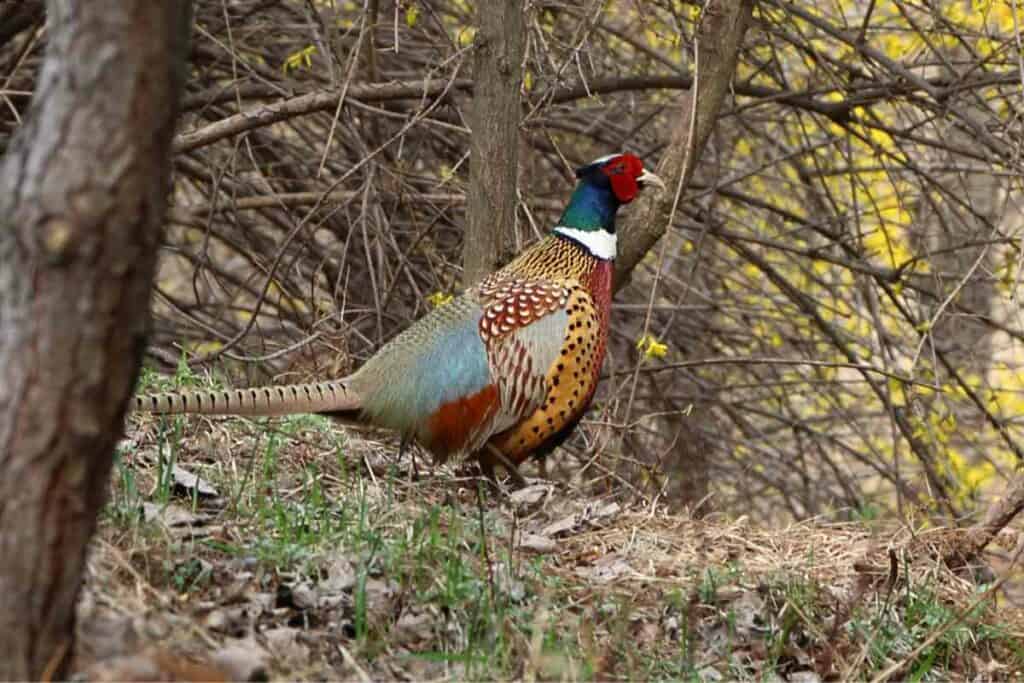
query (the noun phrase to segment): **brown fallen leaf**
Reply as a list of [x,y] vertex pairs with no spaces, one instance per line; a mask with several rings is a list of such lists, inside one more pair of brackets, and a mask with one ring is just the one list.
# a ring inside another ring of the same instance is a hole
[[554,553],[557,549],[557,543],[552,539],[544,535],[527,533],[522,535],[518,542],[517,547],[523,551],[538,554]]
[[195,474],[178,465],[172,466],[172,474],[174,481],[174,485],[180,495],[191,497],[194,495],[204,498],[213,498],[219,495],[217,490],[210,484]]
[[143,520],[148,523],[160,523],[166,527],[199,526],[206,524],[213,519],[212,515],[201,513],[194,513],[182,506],[174,503],[163,505],[155,503],[145,502],[143,506]]
[[547,497],[553,489],[552,485],[544,484],[536,484],[522,488],[511,493],[509,497],[510,501],[517,507],[535,505]]
[[577,525],[579,519],[576,514],[571,514],[547,525],[539,532],[541,536],[551,537],[555,537],[573,530]]
[[632,572],[632,569],[629,564],[614,554],[609,554],[597,560],[592,567],[580,567],[576,569],[576,574],[597,583],[607,583]]
[[621,511],[621,506],[616,502],[610,502],[610,503],[586,510],[584,516],[585,521],[594,521],[614,517]]

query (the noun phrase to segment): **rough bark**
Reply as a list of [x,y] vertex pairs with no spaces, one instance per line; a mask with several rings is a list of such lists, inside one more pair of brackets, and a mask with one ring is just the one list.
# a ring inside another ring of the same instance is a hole
[[477,32],[474,43],[474,94],[470,115],[472,130],[468,224],[463,246],[464,284],[476,282],[508,260],[513,245],[517,202],[517,159],[521,93],[522,61],[525,29],[524,4],[521,0],[477,2]]
[[188,0],[91,0],[87,2],[50,1],[47,5],[48,26],[46,55],[28,120],[16,134],[0,166],[0,653],[0,680],[65,678],[72,648],[74,614],[88,542],[106,493],[113,451],[144,347],[149,296],[168,186],[170,144],[185,71],[190,15]]
[[[619,235],[615,282],[617,290],[628,283],[633,270],[646,254],[666,232],[676,189],[681,184],[683,188],[689,183],[702,151],[713,130],[733,77],[740,47],[750,21],[754,0],[712,0],[705,6],[697,36],[699,66],[696,86],[681,96],[679,102],[680,116],[673,129],[671,140],[657,168],[657,173],[667,184],[669,191],[658,194],[649,194],[637,201],[642,202],[618,228]],[[696,122],[691,124],[691,114],[696,112]],[[693,141],[689,138],[693,128]],[[692,161],[685,160],[692,154]],[[696,97],[696,109],[692,104]]]

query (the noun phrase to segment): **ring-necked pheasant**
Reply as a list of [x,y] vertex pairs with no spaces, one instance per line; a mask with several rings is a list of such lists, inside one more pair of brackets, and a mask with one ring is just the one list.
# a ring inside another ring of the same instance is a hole
[[442,461],[453,455],[476,455],[484,472],[493,479],[495,464],[503,464],[520,483],[516,469],[529,455],[544,455],[564,440],[577,424],[593,396],[606,350],[612,290],[613,260],[616,253],[615,215],[619,207],[632,201],[645,184],[665,185],[630,153],[602,157],[576,171],[579,182],[559,222],[550,235],[451,302],[432,311],[390,341],[350,377],[325,383],[143,396],[135,397],[135,410],[148,412],[253,415],[321,413],[397,430],[405,439],[414,438]]

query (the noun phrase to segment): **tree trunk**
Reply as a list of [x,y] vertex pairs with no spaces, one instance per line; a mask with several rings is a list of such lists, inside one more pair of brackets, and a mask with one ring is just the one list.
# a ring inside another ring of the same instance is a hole
[[[666,232],[677,187],[685,188],[692,176],[703,149],[716,124],[718,116],[733,79],[740,47],[750,21],[754,0],[710,0],[704,8],[697,36],[698,62],[695,86],[680,98],[681,116],[673,129],[671,140],[656,170],[670,189],[666,193],[642,195],[638,202],[641,206],[633,209],[629,218],[618,228],[619,250],[616,259],[615,288],[619,289],[629,282],[633,270]],[[696,113],[696,122],[691,122],[692,113]]]
[[113,453],[145,343],[148,302],[168,186],[170,144],[184,77],[191,7],[187,0],[91,0],[87,2],[49,1],[47,49],[29,116],[0,164],[0,653],[0,679],[65,678],[72,647],[75,609],[88,542],[105,499]]
[[471,285],[509,260],[514,239],[517,199],[517,160],[521,94],[522,64],[525,28],[524,3],[520,0],[492,0],[477,3],[477,32],[474,42],[474,93],[471,109],[471,149],[470,188],[468,198],[468,225],[463,246],[464,285]]

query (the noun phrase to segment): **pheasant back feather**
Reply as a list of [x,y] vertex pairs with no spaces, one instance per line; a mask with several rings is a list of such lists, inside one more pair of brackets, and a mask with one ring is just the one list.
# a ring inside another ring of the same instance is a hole
[[[428,430],[427,421],[444,406],[461,401],[461,418],[482,421],[490,417],[496,407],[494,399],[486,389],[492,384],[486,349],[478,331],[483,310],[473,296],[462,295],[416,322],[384,346],[352,376],[351,383],[364,398],[362,409],[365,416],[372,423],[417,437],[430,448],[435,438]],[[457,450],[459,445],[449,438],[436,446],[444,450]]]

